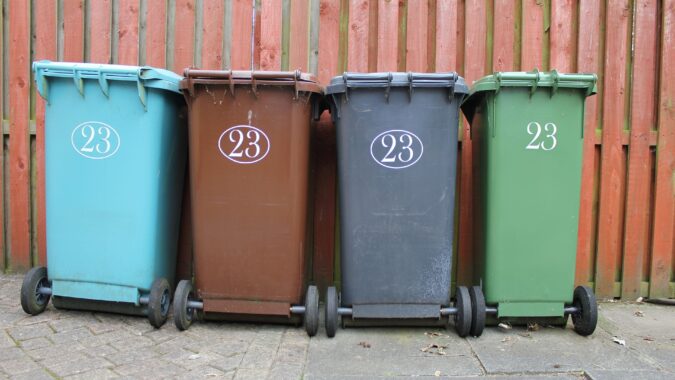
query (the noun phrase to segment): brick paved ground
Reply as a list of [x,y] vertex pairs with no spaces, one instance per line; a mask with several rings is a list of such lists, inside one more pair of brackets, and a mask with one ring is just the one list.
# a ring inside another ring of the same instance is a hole
[[[22,276],[0,274],[0,379],[105,378],[211,378],[260,379],[383,378],[395,376],[443,376],[505,378],[605,378],[675,379],[675,307],[627,304],[603,304],[600,328],[591,338],[582,338],[568,329],[546,328],[531,332],[516,328],[506,331],[490,327],[480,339],[460,339],[452,331],[417,328],[366,328],[339,330],[336,338],[328,339],[321,328],[318,336],[310,340],[302,329],[282,326],[223,323],[196,323],[188,332],[179,332],[170,322],[157,331],[143,318],[107,314],[56,310],[50,305],[46,312],[33,318],[24,314],[19,303],[19,292]],[[422,352],[430,343],[445,346],[443,355]],[[611,341],[614,335],[626,340],[626,347]],[[636,309],[643,311],[644,316],[635,316]],[[439,336],[430,336],[427,332],[438,332]]]

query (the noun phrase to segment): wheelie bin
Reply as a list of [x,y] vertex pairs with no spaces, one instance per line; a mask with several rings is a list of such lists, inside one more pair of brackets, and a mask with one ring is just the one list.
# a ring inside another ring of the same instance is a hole
[[455,304],[451,303],[451,282],[459,106],[468,91],[463,79],[455,73],[349,73],[333,78],[326,92],[337,131],[340,220],[341,293],[334,287],[327,288],[325,321],[327,336],[334,337],[340,317],[343,325],[445,324],[453,319],[459,336],[480,335],[482,327],[471,329],[472,315],[471,295],[481,300],[480,288],[457,287]]
[[179,89],[181,76],[164,70],[145,67],[40,61],[32,64],[38,93],[46,100],[45,131],[46,221],[48,268],[34,268],[26,274],[21,290],[21,303],[25,312],[35,315],[43,311],[52,297],[54,307],[146,315],[152,325],[159,328],[166,320],[169,308],[174,271],[187,144],[186,105]]
[[315,286],[309,285],[305,294],[308,253],[307,234],[309,151],[310,125],[312,117],[316,117],[323,90],[310,75],[294,72],[218,71],[186,69],[181,87],[188,102],[190,177],[193,222],[194,282],[182,280],[177,287],[174,305],[175,324],[181,330],[188,329],[197,314],[205,319],[254,320],[298,324],[303,318],[307,334],[315,336],[318,326],[318,292]]
[[475,166],[474,187],[475,252],[479,276],[487,302],[489,316],[495,315],[497,320],[532,321],[544,318],[566,324],[568,315],[572,316],[575,330],[582,335],[591,335],[597,323],[597,304],[592,290],[585,286],[574,287],[575,268],[584,130],[584,105],[586,97],[595,93],[596,76],[592,74],[562,74],[555,71],[503,72],[487,76],[475,82],[470,94],[461,107],[471,124],[473,162]]

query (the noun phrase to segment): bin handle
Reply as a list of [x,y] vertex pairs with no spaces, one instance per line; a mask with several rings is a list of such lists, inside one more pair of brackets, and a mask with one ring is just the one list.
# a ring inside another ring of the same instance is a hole
[[105,73],[103,72],[99,72],[98,81],[102,91],[106,98],[109,97],[109,84]]

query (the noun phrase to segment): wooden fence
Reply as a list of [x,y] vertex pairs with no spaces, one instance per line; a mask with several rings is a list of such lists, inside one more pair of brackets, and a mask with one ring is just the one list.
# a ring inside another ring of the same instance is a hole
[[[4,222],[0,242],[0,269],[19,271],[45,261],[44,164],[44,104],[35,94],[29,64],[36,59],[151,65],[181,72],[184,67],[284,70],[297,68],[315,73],[323,84],[344,71],[457,71],[470,82],[492,71],[554,69],[564,72],[596,72],[599,77],[598,94],[587,101],[585,140],[576,283],[593,284],[600,297],[674,297],[675,163],[675,0],[223,0],[2,0],[1,41],[2,46],[0,112],[3,116],[3,142],[0,146],[0,166],[2,174],[0,218]],[[335,224],[335,162],[334,129],[325,116],[317,126],[315,150],[314,277],[321,285],[331,281]],[[455,279],[462,284],[472,277],[472,215],[465,195],[471,193],[471,144],[466,123],[460,128],[459,215]],[[189,228],[183,228],[180,272],[189,275]]]

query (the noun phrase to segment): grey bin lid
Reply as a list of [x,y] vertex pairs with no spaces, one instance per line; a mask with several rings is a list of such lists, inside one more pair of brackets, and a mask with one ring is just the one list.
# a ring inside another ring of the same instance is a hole
[[468,89],[463,78],[459,76],[456,72],[434,73],[398,72],[382,72],[378,73],[344,73],[343,75],[334,77],[326,89],[326,94],[336,94],[345,93],[346,89],[361,88],[374,88],[407,87],[411,89],[416,88],[453,88],[453,93],[463,95],[468,93]]

